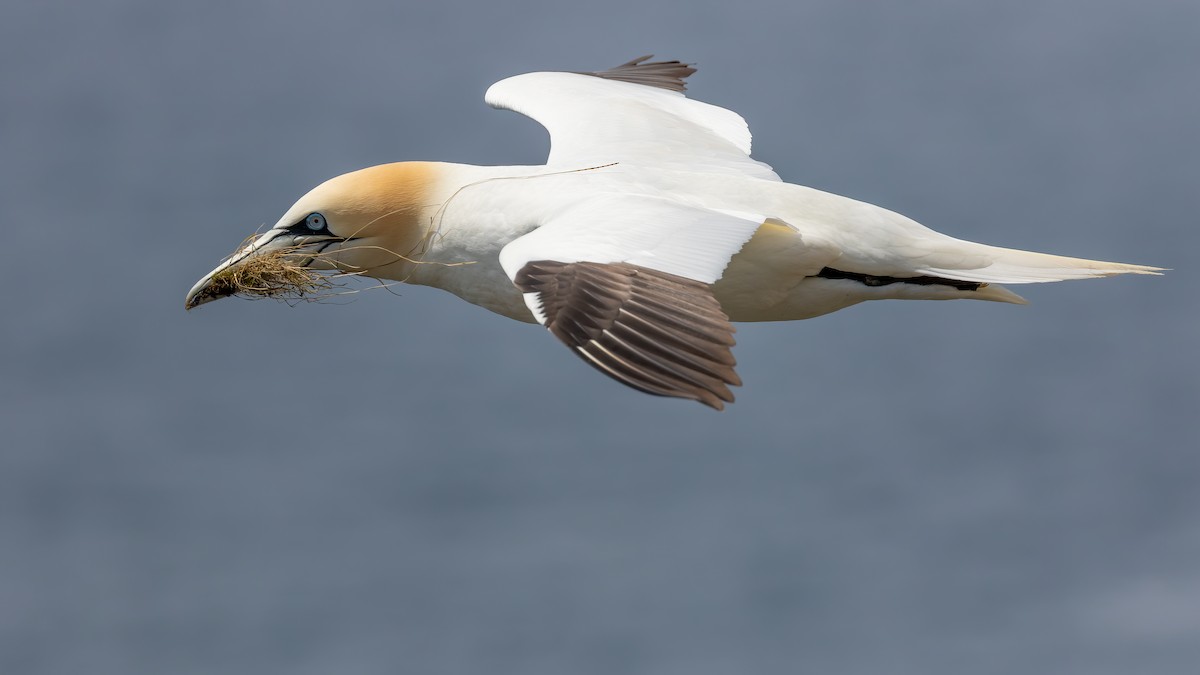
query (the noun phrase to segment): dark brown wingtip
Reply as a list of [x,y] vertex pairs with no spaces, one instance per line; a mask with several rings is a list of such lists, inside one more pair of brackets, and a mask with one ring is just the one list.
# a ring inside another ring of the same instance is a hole
[[628,386],[653,395],[692,399],[719,411],[735,399],[729,387],[741,385],[732,353],[734,329],[706,283],[626,263],[566,263],[545,260],[528,262],[514,277],[514,284],[524,292],[537,292],[548,330],[591,366]]
[[649,61],[654,55],[646,55],[631,60],[608,70],[580,73],[592,76],[659,88],[682,93],[686,91],[685,79],[697,71],[695,67],[677,60],[665,61]]

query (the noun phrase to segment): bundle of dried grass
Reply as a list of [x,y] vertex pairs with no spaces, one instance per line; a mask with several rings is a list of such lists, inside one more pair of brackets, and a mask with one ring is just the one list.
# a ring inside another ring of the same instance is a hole
[[[344,253],[358,249],[369,249],[387,254],[394,261],[403,260],[415,265],[434,265],[453,267],[475,264],[475,261],[439,262],[413,259],[378,246],[340,247],[329,254],[313,250],[311,246],[288,246],[256,251],[249,255],[245,255],[258,236],[252,234],[226,259],[239,261],[215,272],[197,298],[189,300],[189,308],[217,298],[235,296],[253,299],[268,298],[284,301],[316,301],[357,293],[359,289],[346,289],[341,280],[350,277],[370,276],[368,270],[351,267],[344,259]],[[403,280],[380,283],[362,290],[377,288],[387,289]],[[315,259],[327,263],[322,271],[310,266]]]
[[[207,293],[218,296],[235,295],[250,298],[270,298],[282,300],[315,300],[328,297],[340,286],[334,281],[347,273],[326,274],[305,266],[313,257],[313,252],[304,253],[302,247],[296,246],[258,252],[216,273],[211,279]],[[245,240],[229,258],[234,259],[239,258],[257,237],[251,236]]]

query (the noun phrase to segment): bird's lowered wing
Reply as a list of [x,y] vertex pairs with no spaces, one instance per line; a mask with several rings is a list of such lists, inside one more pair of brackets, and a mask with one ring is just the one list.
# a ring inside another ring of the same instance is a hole
[[691,207],[656,197],[600,195],[571,208],[538,229],[509,243],[500,253],[500,262],[539,322],[593,367],[625,384],[651,394],[692,399],[718,409],[734,399],[728,386],[740,384],[731,352],[734,328],[712,293],[711,284],[719,278],[730,259],[752,236],[763,220],[750,215],[735,215]]
[[695,70],[677,61],[647,62],[650,57],[642,57],[607,71],[593,73],[539,72],[510,77],[491,86],[484,98],[493,107],[515,111],[535,119],[549,131],[552,143],[547,165],[579,167],[621,163],[715,173],[747,175],[773,180],[780,179],[769,166],[750,158],[751,135],[744,119],[733,111],[685,98],[683,80]]

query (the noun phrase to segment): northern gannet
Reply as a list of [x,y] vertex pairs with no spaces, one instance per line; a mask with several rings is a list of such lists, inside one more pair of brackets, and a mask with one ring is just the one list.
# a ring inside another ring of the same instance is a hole
[[1161,268],[1070,258],[972,243],[940,234],[888,209],[780,180],[770,166],[750,158],[751,135],[743,118],[732,111],[686,98],[684,80],[696,69],[678,61],[653,62],[643,57],[602,72],[534,72],[504,79],[487,89],[486,103],[532,117],[550,132],[552,146],[545,166],[479,166],[434,162],[403,162],[370,167],[332,178],[301,197],[271,228],[196,283],[185,298],[188,309],[239,291],[217,280],[263,256],[283,253],[295,265],[440,288],[503,316],[542,325],[596,369],[629,386],[650,394],[696,400],[717,410],[734,399],[729,387],[741,384],[732,354],[734,321],[803,320],[874,299],[974,299],[1023,303],[1020,297],[996,284],[1034,283],[1125,274],[1156,274]]

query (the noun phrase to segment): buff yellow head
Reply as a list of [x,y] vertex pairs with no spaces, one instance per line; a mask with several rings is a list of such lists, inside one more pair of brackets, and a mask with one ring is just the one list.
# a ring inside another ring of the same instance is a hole
[[439,164],[423,162],[401,162],[368,168],[334,177],[303,195],[270,230],[249,242],[202,279],[189,292],[184,305],[189,309],[223,297],[239,294],[265,296],[288,295],[297,296],[322,286],[317,270],[331,270],[383,279],[404,280],[420,255],[441,201],[434,197],[438,192]]

